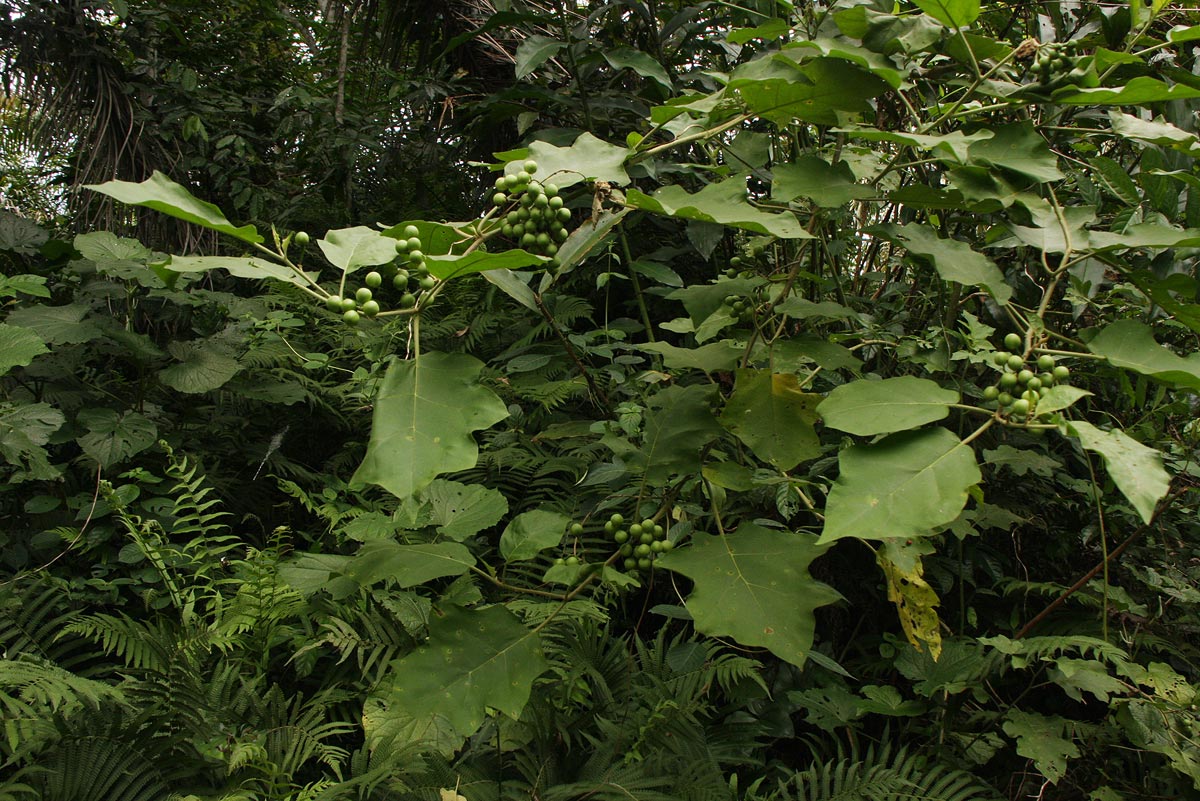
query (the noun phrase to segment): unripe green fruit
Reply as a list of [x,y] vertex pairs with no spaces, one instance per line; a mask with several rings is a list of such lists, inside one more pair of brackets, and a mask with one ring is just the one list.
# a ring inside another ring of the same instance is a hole
[[364,283],[366,287],[374,289],[382,286],[383,278],[382,274],[376,271],[370,271],[364,278]]
[[418,250],[411,250],[408,257],[411,264],[418,265],[424,261],[424,255],[422,251]]
[[572,215],[570,209],[565,208],[561,208],[557,210],[557,214],[559,221],[565,223],[570,220]]
[[1048,354],[1041,354],[1037,360],[1037,364],[1040,370],[1045,371],[1052,370],[1055,365],[1055,361],[1054,357]]
[[623,563],[626,570],[631,572],[637,568],[637,559],[633,558],[626,558]]
[[528,160],[524,163],[523,168],[525,172],[531,175],[537,172],[538,168],[537,162],[533,160]]
[[407,292],[402,295],[399,303],[400,307],[406,309],[414,307],[416,303],[416,299],[414,294]]
[[649,570],[652,566],[652,561],[649,557],[645,557],[637,559],[637,565],[639,569],[644,570]]
[[560,190],[554,183],[548,183],[543,186],[543,191],[547,196],[552,198],[558,195]]
[[408,248],[406,239],[398,239],[395,244],[395,248],[398,254],[403,254],[407,253]]
[[993,401],[997,399],[999,395],[999,389],[995,386],[989,386],[983,390],[982,396],[985,401]]
[[419,237],[421,231],[414,225],[407,225],[403,231],[403,235],[405,239],[410,239]]
[[342,299],[341,306],[342,311],[348,311],[352,310],[356,308],[357,304],[356,299],[347,297]]
[[558,566],[565,565],[565,558],[559,557],[554,559],[554,565]]
[[620,546],[619,550],[619,554],[623,557],[629,557],[633,556],[634,550],[632,544],[627,543]]
[[578,565],[580,561],[577,556],[572,555],[566,559],[566,564],[569,566],[573,566]]
[[572,536],[581,536],[584,532],[584,528],[581,523],[576,522],[571,525],[569,531]]
[[1015,351],[1022,347],[1023,342],[1021,336],[1015,333],[1008,333],[1004,339],[1004,344],[1007,349],[1011,351]]
[[500,206],[507,202],[508,198],[503,192],[498,192],[493,195],[492,200],[493,205]]
[[372,299],[362,303],[361,310],[364,315],[368,317],[374,317],[382,310],[378,302]]
[[293,237],[293,242],[300,246],[304,246],[308,244],[310,240],[309,234],[304,231],[297,231]]
[[1018,355],[1014,354],[1009,356],[1007,363],[1007,366],[1014,371],[1020,370],[1024,364],[1024,360]]
[[528,184],[531,180],[531,176],[528,172],[520,171],[515,174],[518,186],[523,186]]
[[1018,381],[1022,384],[1028,384],[1030,380],[1034,377],[1034,373],[1027,369],[1022,369],[1017,375]]
[[636,132],[629,132],[626,138],[627,148],[632,149],[636,148],[640,144],[644,137],[640,134]]
[[502,175],[497,177],[494,183],[495,190],[504,190],[506,186],[505,179],[507,177]]
[[422,246],[421,240],[416,236],[411,236],[406,241],[406,246],[409,251],[418,251]]
[[343,318],[346,323],[352,325],[358,324],[360,320],[360,314],[351,308],[343,313]]
[[355,295],[355,300],[360,304],[364,303],[372,299],[373,293],[371,289],[365,286],[357,289]]
[[1023,398],[1015,401],[1012,405],[1011,412],[1016,415],[1023,416],[1029,412],[1030,404],[1028,400]]
[[613,536],[614,540],[617,544],[623,544],[627,542],[630,536],[628,531],[622,529],[615,532]]
[[503,187],[498,186],[497,188],[505,189],[510,191],[517,188],[521,183],[516,174],[505,175],[503,179]]
[[1036,390],[1027,390],[1021,394],[1021,399],[1026,401],[1031,404],[1036,403],[1040,396]]
[[1017,375],[1013,373],[1003,373],[999,379],[999,386],[1004,389],[1010,389],[1016,386],[1018,382]]
[[634,552],[637,556],[642,557],[648,556],[652,552],[649,544],[642,543],[635,547]]
[[402,292],[407,289],[409,277],[406,271],[399,271],[394,277],[392,283],[393,288]]
[[1042,387],[1042,381],[1036,375],[1028,381],[1026,385],[1028,389],[1036,391]]
[[629,532],[631,536],[636,537],[640,537],[643,532],[643,526],[637,523],[633,523],[629,528]]
[[437,279],[430,275],[426,275],[419,280],[418,284],[421,289],[426,291],[432,289],[437,285]]
[[659,539],[665,538],[665,529],[660,525],[654,525],[653,530],[654,536]]
[[1070,369],[1064,365],[1057,365],[1052,369],[1052,374],[1057,381],[1065,381],[1070,375]]
[[342,299],[340,295],[330,295],[325,301],[327,308],[331,311],[339,312],[342,311]]
[[1005,407],[1009,406],[1015,401],[1012,395],[1006,392],[1002,392],[997,396],[997,401],[1001,407]]
[[1056,383],[1052,373],[1041,373],[1038,377],[1043,387],[1052,387]]
[[611,522],[618,526],[623,524],[624,520],[623,516],[619,513],[614,513],[610,518]]
[[653,553],[660,553],[664,550],[662,542],[656,540],[651,543],[650,546]]
[[993,355],[993,362],[998,366],[1006,366],[1011,354],[1004,351],[996,351]]

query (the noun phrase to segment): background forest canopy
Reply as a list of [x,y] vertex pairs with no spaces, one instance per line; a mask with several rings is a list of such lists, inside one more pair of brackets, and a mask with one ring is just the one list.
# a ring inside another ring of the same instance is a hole
[[613,0],[316,0],[25,0],[0,11],[0,801],[159,801],[362,799],[366,801],[780,801],[828,799],[1200,799],[1200,403],[1200,16],[1173,2],[981,2],[977,0]]

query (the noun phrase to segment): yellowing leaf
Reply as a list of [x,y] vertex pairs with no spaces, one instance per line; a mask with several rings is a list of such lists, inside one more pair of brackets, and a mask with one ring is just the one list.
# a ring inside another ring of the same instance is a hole
[[924,642],[928,646],[931,657],[936,661],[942,652],[940,623],[936,609],[940,602],[935,590],[923,579],[923,566],[918,558],[912,571],[907,571],[890,561],[880,551],[877,560],[887,579],[888,599],[896,605],[901,625],[909,642],[920,651]]

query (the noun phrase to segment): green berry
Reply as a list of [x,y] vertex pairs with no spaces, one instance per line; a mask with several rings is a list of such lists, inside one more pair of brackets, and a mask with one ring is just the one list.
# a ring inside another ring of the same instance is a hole
[[360,316],[359,312],[353,309],[344,311],[343,318],[347,324],[354,325],[360,322]]
[[1011,351],[1015,351],[1021,348],[1023,343],[1021,336],[1015,333],[1008,333],[1004,339],[1004,344],[1007,349]]
[[508,199],[506,195],[502,192],[498,192],[493,195],[492,200],[493,205],[500,206],[506,203]]
[[1030,407],[1030,402],[1024,397],[1013,402],[1011,409],[1011,413],[1018,416],[1023,416],[1029,413]]
[[1007,363],[1007,366],[1014,371],[1020,370],[1024,364],[1024,360],[1018,355],[1014,354],[1009,356]]
[[536,173],[538,169],[538,165],[536,161],[532,160],[527,160],[523,166],[524,172],[532,175]]
[[372,299],[373,293],[369,287],[363,287],[357,288],[355,295],[355,300],[360,304],[364,303]]
[[621,529],[616,531],[613,536],[614,540],[617,544],[623,544],[627,542],[629,538],[629,532],[623,529]]
[[1038,357],[1037,362],[1038,368],[1043,371],[1051,371],[1055,365],[1055,361],[1054,357],[1048,354],[1043,354]]
[[618,526],[623,525],[624,521],[623,515],[619,513],[614,513],[610,518],[611,522]]
[[989,386],[983,390],[982,396],[985,401],[993,401],[997,399],[999,395],[999,389],[995,386]]
[[382,285],[383,279],[382,274],[376,271],[370,271],[364,278],[364,284],[369,288],[373,289],[378,288]]
[[378,302],[372,299],[362,304],[361,309],[362,313],[369,318],[374,317],[380,312],[381,308]]
[[1065,381],[1070,377],[1070,369],[1064,365],[1057,365],[1052,369],[1052,374],[1055,379],[1060,382]]
[[343,312],[353,310],[357,307],[357,301],[353,298],[347,297],[342,299],[341,304],[341,308]]
[[419,237],[420,233],[419,229],[414,225],[407,225],[403,231],[404,239],[410,239]]
[[571,525],[569,530],[571,535],[576,537],[580,536],[584,533],[584,529],[581,523],[576,522]]
[[338,312],[342,311],[342,298],[338,295],[332,295],[325,299],[326,307],[331,311]]
[[300,246],[304,246],[308,244],[310,240],[309,234],[304,231],[297,231],[293,236],[293,242]]
[[1012,389],[1018,382],[1017,375],[1009,372],[1001,375],[999,379],[999,386],[1003,389]]

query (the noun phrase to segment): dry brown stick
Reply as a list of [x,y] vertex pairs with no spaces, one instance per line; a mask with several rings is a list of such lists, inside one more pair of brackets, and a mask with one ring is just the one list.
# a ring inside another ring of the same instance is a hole
[[1041,611],[1031,619],[1014,635],[1014,639],[1020,639],[1027,635],[1030,631],[1064,603],[1071,596],[1102,571],[1107,563],[1111,562],[1123,553],[1129,545],[1151,527],[1174,500],[1191,487],[1185,485],[1168,493],[1157,505],[1150,519],[1138,528],[1108,554],[1107,558],[1099,563],[1063,592]]

